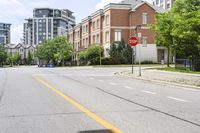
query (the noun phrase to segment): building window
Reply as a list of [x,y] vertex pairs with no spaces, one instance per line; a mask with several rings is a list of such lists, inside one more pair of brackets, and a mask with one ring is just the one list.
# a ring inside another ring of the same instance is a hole
[[95,30],[95,22],[93,22],[92,26],[93,24],[93,30]]
[[143,47],[147,47],[147,37],[142,37],[142,39]]
[[171,8],[170,7],[170,3],[167,4],[167,9]]
[[95,44],[96,43],[95,39],[95,35],[93,35],[93,44]]
[[142,24],[147,24],[147,13],[143,13],[142,16]]
[[83,47],[85,44],[85,39],[83,39]]
[[83,26],[82,29],[83,33],[85,33],[85,26]]
[[105,21],[105,25],[109,25],[109,15],[106,15]]
[[109,32],[108,30],[105,34],[105,41],[108,42],[109,40]]
[[99,18],[97,21],[97,27],[96,25],[97,29],[99,29],[100,25],[99,24]]
[[88,25],[86,25],[86,32],[88,32]]
[[121,31],[115,31],[115,41],[121,41]]
[[101,42],[98,40],[100,40],[99,35],[100,34],[97,34],[96,40],[96,44],[97,43]]
[[86,45],[88,45],[88,38],[86,38]]
[[159,3],[159,0],[156,0],[156,5],[160,4]]

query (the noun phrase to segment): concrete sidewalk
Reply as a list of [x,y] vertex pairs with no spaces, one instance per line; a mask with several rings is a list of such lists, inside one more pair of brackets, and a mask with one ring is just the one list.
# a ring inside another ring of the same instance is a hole
[[139,75],[139,72],[138,71],[134,71],[134,74],[131,74],[131,71],[125,71],[117,73],[116,74],[116,75],[123,76],[131,78],[144,80],[154,82],[172,86],[186,87],[187,88],[200,89],[200,74],[191,74],[176,72],[171,72],[156,70],[152,69],[150,70],[142,70],[142,75],[141,77],[137,76]]

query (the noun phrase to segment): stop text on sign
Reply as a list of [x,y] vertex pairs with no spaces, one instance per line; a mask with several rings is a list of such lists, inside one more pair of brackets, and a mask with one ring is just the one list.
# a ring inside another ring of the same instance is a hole
[[136,46],[138,43],[138,39],[135,37],[130,37],[128,41],[129,43],[129,45],[134,46]]

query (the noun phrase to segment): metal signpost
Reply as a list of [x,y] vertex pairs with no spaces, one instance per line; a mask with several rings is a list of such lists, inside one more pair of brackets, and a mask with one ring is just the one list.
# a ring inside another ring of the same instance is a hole
[[134,48],[138,43],[138,39],[135,37],[130,37],[128,41],[129,44],[132,48],[132,73],[133,75],[134,68],[133,63],[134,65]]
[[[139,44],[139,75],[141,78],[141,44]],[[138,33],[138,37],[139,39],[143,36],[142,35],[141,33]],[[140,40],[140,42],[141,42],[141,41]]]

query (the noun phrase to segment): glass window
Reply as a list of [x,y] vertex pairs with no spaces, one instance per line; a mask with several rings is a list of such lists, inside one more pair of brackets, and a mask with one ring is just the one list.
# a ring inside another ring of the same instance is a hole
[[167,9],[171,8],[170,7],[170,3],[167,4]]
[[156,5],[159,4],[159,0],[156,0]]
[[99,19],[97,21],[97,26],[96,26],[98,30],[100,28]]
[[96,40],[96,44],[97,43],[101,42],[98,40],[100,40],[99,35],[100,34],[97,34]]
[[109,32],[108,30],[105,34],[105,41],[108,42],[109,40]]
[[147,24],[147,13],[143,13],[142,16],[142,24]]
[[95,30],[95,22],[93,22],[93,30]]
[[95,35],[93,35],[93,43],[95,44],[96,43],[95,39]]
[[142,39],[143,47],[147,47],[147,37],[142,37]]
[[121,31],[115,31],[115,41],[121,41]]
[[109,15],[106,15],[105,24],[108,25],[109,25]]

